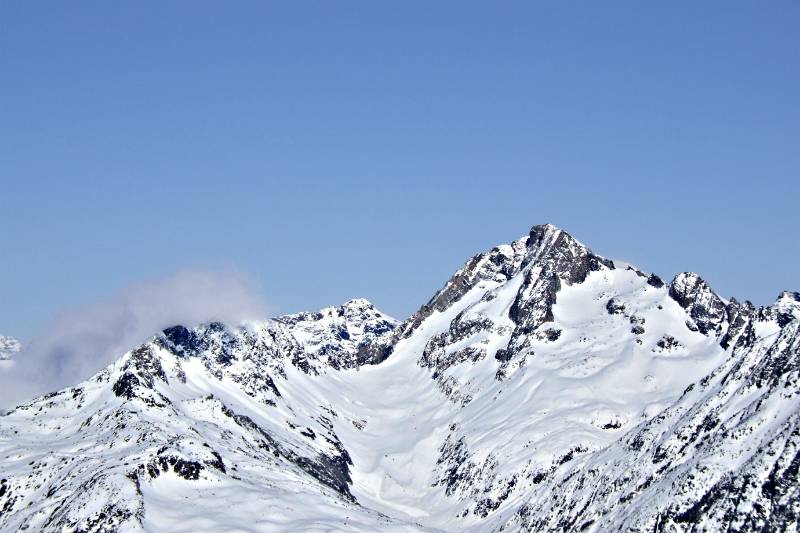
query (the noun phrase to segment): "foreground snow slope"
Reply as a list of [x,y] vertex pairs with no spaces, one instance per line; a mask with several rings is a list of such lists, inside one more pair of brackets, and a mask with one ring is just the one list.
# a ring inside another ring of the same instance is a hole
[[474,257],[418,312],[400,325],[361,299],[323,310],[234,327],[221,324],[169,328],[81,385],[31,401],[0,418],[0,525],[3,529],[62,530],[436,530],[655,531],[796,529],[798,509],[798,338],[800,295],[785,292],[773,306],[756,309],[749,302],[723,301],[698,276],[685,272],[669,283],[599,256],[558,228],[544,224],[517,241]]

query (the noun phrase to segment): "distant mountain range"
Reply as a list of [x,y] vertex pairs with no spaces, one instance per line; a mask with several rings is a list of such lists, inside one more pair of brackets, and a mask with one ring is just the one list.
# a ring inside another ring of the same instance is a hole
[[[554,225],[538,225],[522,238],[473,257],[415,314],[400,323],[359,298],[324,310],[241,324],[176,325],[161,332],[85,382],[32,400],[0,417],[0,528],[4,531],[384,531],[796,531],[800,509],[800,294],[786,291],[767,308],[718,296],[698,274],[683,272],[667,283],[656,275],[601,257]],[[0,359],[20,346],[0,336]]]

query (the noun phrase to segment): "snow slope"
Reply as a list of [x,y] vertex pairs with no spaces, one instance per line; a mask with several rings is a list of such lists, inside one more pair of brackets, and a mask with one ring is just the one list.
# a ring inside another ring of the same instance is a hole
[[800,506],[797,491],[800,294],[786,292],[769,308],[720,298],[698,275],[683,272],[670,283],[597,255],[561,229],[542,224],[522,238],[472,258],[413,316],[399,324],[364,300],[351,300],[342,306],[236,326],[220,324],[169,328],[81,385],[31,401],[0,418],[0,526],[3,530],[170,531],[225,530],[429,530],[655,531],[796,529]]

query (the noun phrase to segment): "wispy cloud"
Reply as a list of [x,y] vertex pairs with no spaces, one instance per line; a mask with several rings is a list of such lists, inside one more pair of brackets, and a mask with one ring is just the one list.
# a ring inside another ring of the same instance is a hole
[[13,366],[0,370],[0,408],[6,409],[37,395],[76,384],[116,360],[124,353],[168,326],[179,324],[192,325],[213,320],[236,324],[244,320],[266,317],[267,309],[258,289],[250,279],[240,273],[185,270],[168,277],[135,284],[110,297],[92,304],[62,312],[42,328],[20,354],[16,354]]

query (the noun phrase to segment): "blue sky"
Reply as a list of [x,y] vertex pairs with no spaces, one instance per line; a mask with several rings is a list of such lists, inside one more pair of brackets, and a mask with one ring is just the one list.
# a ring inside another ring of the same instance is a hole
[[534,223],[553,222],[606,256],[624,259],[669,278],[681,270],[696,270],[722,294],[769,304],[782,289],[797,289],[800,170],[800,4],[793,2],[551,2],[233,2],[186,2],[2,2],[0,14],[0,333],[30,336],[60,309],[88,304],[144,280],[170,276],[181,269],[234,270],[250,278],[275,312],[293,312],[364,296],[400,319],[417,309],[472,254],[523,235]]

